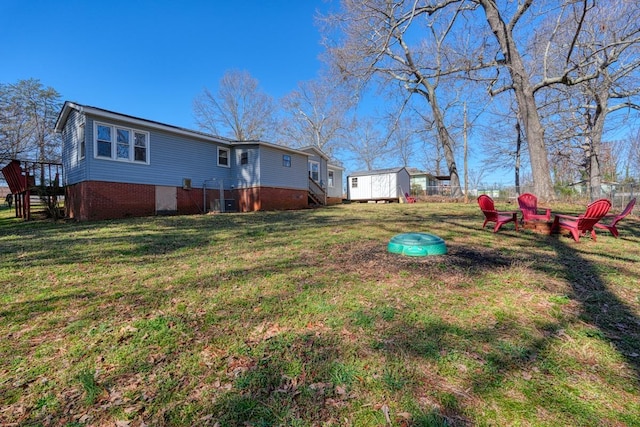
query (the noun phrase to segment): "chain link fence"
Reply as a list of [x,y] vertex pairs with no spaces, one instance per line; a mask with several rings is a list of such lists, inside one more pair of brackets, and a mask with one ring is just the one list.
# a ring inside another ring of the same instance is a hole
[[[496,200],[515,203],[518,195],[527,192],[536,194],[532,186],[521,186],[518,194],[515,186],[493,185],[483,185],[469,190],[468,198],[473,200],[483,193]],[[640,193],[640,184],[602,184],[601,197],[609,199],[612,203],[612,209],[624,209],[629,201]],[[456,196],[456,191],[450,186],[440,185],[428,187],[424,190],[422,187],[412,188],[411,195],[421,200],[437,200],[441,201],[460,200],[464,199],[464,187],[457,193],[463,196]],[[555,190],[556,200],[568,203],[585,205],[591,202],[589,191],[586,185],[571,185],[569,186],[557,186]]]

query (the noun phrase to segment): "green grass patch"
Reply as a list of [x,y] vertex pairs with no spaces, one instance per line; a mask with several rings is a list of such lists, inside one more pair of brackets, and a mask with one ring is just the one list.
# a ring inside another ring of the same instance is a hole
[[[129,425],[310,426],[628,425],[640,426],[640,298],[637,287],[640,273],[640,222],[634,215],[624,219],[619,240],[599,231],[597,243],[587,238],[578,243],[564,236],[542,236],[505,226],[498,234],[481,228],[483,218],[475,204],[350,204],[314,210],[132,219],[86,223],[38,221],[22,222],[5,209],[0,211],[0,419],[8,425]],[[391,236],[408,232],[428,232],[446,239],[447,255],[418,258],[389,254],[386,248]]]

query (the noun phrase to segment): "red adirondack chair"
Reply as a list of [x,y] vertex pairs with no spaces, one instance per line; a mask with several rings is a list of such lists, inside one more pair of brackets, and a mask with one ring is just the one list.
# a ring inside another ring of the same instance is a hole
[[[523,193],[518,197],[518,201],[519,207],[522,213],[522,220],[526,222],[527,221],[536,221],[534,220],[550,221],[551,213],[551,209],[544,207],[537,207],[537,197],[530,193]],[[546,212],[543,214],[539,213],[539,210],[543,210]]]
[[514,222],[516,231],[518,230],[517,212],[500,212],[495,209],[494,202],[492,198],[486,195],[480,195],[477,200],[481,210],[485,217],[483,228],[490,222],[495,222],[494,233],[498,231],[503,224],[510,222]]
[[585,213],[578,216],[574,216],[555,214],[555,217],[553,227],[556,230],[563,228],[570,231],[575,241],[578,242],[581,235],[585,235],[587,231],[590,231],[592,239],[596,242],[596,234],[594,228],[597,223],[607,214],[611,206],[611,202],[606,199],[599,199],[588,205]]
[[407,203],[414,203],[416,202],[416,198],[409,195],[409,193],[405,192],[405,199]]
[[[628,204],[623,211],[618,214],[605,215],[601,221],[595,224],[597,228],[609,230],[613,236],[617,238],[620,235],[616,227],[617,223],[631,213],[634,207],[636,202],[636,198],[633,198]],[[607,220],[607,223],[602,222]]]

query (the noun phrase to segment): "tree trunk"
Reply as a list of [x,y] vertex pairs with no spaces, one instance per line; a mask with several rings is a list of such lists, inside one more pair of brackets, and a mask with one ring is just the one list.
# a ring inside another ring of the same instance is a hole
[[534,191],[538,197],[544,200],[555,199],[551,177],[548,158],[544,138],[544,131],[540,119],[532,87],[521,57],[518,51],[511,30],[502,18],[494,1],[490,0],[478,0],[484,10],[488,22],[501,48],[506,67],[509,71],[518,106],[519,117],[521,118],[527,140],[529,152],[532,175],[534,183]]
[[467,203],[469,202],[468,179],[468,138],[467,131],[468,133],[467,124],[467,113],[466,102],[464,103],[463,126],[463,130],[464,152],[463,162],[464,168],[464,202]]
[[461,197],[462,195],[459,173],[458,174],[454,151],[454,142],[451,137],[445,124],[443,115],[439,107],[433,88],[428,85],[429,95],[429,102],[432,108],[433,117],[437,130],[437,135],[444,152],[444,156],[447,163],[450,179],[451,197]]
[[519,119],[516,122],[516,129],[517,137],[515,157],[515,180],[516,194],[521,195],[520,180],[520,161],[522,140],[521,133],[521,129]]
[[605,93],[596,97],[597,104],[595,113],[591,124],[589,143],[590,141],[590,153],[588,161],[589,163],[588,167],[589,175],[590,196],[592,201],[599,199],[602,195],[601,187],[602,181],[602,173],[600,165],[601,141],[605,121],[607,113],[606,106],[608,102],[608,95]]

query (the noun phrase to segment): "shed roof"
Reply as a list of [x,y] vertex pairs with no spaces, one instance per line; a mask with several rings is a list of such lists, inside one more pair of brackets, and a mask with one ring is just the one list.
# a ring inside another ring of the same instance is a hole
[[365,176],[377,175],[396,174],[403,170],[407,171],[405,167],[399,167],[395,168],[391,168],[374,170],[364,171],[358,171],[354,172],[349,175],[350,177]]

